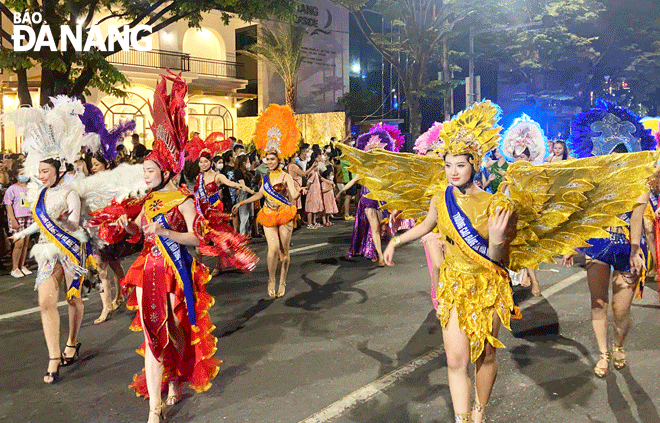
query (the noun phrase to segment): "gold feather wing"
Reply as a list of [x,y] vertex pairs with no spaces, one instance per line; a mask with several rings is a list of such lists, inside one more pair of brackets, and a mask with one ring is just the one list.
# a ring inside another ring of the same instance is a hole
[[648,191],[647,179],[653,174],[653,167],[660,155],[656,152],[645,151],[636,153],[605,155],[576,160],[569,160],[534,166],[526,162],[517,162],[508,167],[500,191],[490,204],[491,209],[508,201],[502,192],[508,192],[509,198],[518,214],[517,232],[510,249],[509,267],[516,271],[525,268],[537,268],[540,262],[554,263],[553,256],[563,254],[575,254],[574,248],[590,246],[586,241],[591,238],[600,238],[609,236],[605,229],[609,227],[626,226],[619,216],[634,209],[640,196]]
[[436,155],[429,155],[425,156],[407,153],[395,153],[380,149],[373,149],[367,152],[344,145],[338,145],[343,152],[342,159],[350,163],[349,170],[360,177],[359,182],[370,190],[368,198],[385,202],[384,208],[391,210],[400,210],[402,218],[410,218],[420,221],[427,215],[432,196],[443,192],[447,185],[444,169],[444,160]]

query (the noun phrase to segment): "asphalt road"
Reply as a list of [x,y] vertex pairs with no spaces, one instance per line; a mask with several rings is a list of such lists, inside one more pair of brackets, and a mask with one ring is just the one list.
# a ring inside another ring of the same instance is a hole
[[[440,328],[429,297],[429,277],[421,241],[398,249],[394,268],[377,268],[369,260],[345,259],[352,225],[339,221],[335,226],[314,231],[303,229],[294,234],[292,264],[285,298],[266,301],[265,241],[256,242],[253,247],[262,260],[253,274],[225,272],[211,281],[208,288],[217,301],[210,311],[218,335],[217,356],[224,361],[211,389],[201,395],[185,389],[183,401],[167,410],[168,422],[449,422],[453,420]],[[592,373],[598,353],[589,318],[589,299],[584,269],[544,265],[539,276],[544,297],[532,300],[526,290],[518,291],[524,318],[512,324],[512,332],[503,329],[499,337],[508,348],[499,351],[499,374],[487,412],[489,421],[660,423],[660,353],[658,340],[660,316],[656,283],[648,283],[643,301],[633,303],[633,325],[626,344],[629,366],[600,380]],[[52,387],[41,382],[48,360],[31,276],[19,280],[2,274],[0,288],[0,422],[145,422],[149,405],[126,387],[143,366],[143,359],[135,353],[143,335],[127,329],[134,314],[122,307],[109,322],[93,325],[101,310],[99,296],[93,291],[85,302],[85,316],[81,333],[81,361],[61,371],[62,380]],[[66,339],[66,320],[62,321],[62,346]]]

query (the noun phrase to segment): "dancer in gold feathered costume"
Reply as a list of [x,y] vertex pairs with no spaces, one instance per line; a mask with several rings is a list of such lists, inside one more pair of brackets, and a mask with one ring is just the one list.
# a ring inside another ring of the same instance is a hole
[[[440,136],[444,142],[439,149],[439,157],[392,153],[379,149],[365,152],[343,146],[344,157],[350,164],[351,171],[361,175],[361,183],[370,189],[370,197],[385,202],[384,208],[402,210],[402,216],[418,219],[420,224],[390,242],[384,254],[387,265],[392,265],[395,247],[423,236],[437,226],[446,243],[446,250],[439,277],[437,314],[443,328],[443,338],[447,356],[450,390],[457,421],[482,421],[484,408],[488,402],[497,372],[496,349],[505,346],[496,338],[502,322],[508,329],[514,306],[507,268],[517,271],[525,267],[536,268],[540,262],[553,262],[553,255],[572,253],[576,247],[587,246],[586,239],[606,234],[603,228],[620,225],[619,215],[633,209],[640,194],[646,190],[645,179],[651,174],[656,155],[650,152],[622,154],[559,162],[537,166],[524,162],[513,163],[508,169],[501,190],[494,195],[485,192],[473,184],[473,177],[486,153],[497,146],[502,128],[496,125],[500,108],[485,100],[460,113],[443,127]],[[476,362],[475,378],[476,390],[475,406],[470,414],[470,380],[467,370],[470,361]],[[640,177],[624,178],[616,172],[623,167]]]

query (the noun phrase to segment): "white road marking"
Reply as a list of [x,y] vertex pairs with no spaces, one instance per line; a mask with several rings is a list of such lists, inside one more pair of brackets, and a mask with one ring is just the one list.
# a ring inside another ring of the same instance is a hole
[[0,293],[3,293],[11,290],[15,288],[23,285],[25,283],[19,283],[3,290],[0,290]]
[[[37,312],[39,311],[39,307],[35,307],[27,309],[18,311],[5,314],[0,316],[0,321],[3,320],[26,315]],[[290,250],[290,253],[295,253],[304,251],[329,245],[331,244],[327,242],[315,244]],[[58,303],[58,307],[66,304],[66,300]],[[16,287],[22,285],[20,284],[6,290],[12,289]],[[87,301],[87,297],[82,300]],[[0,293],[3,292],[5,291],[0,291]]]
[[315,244],[303,247],[300,247],[293,249],[290,250],[290,253],[294,253],[308,250],[321,247],[323,246],[330,245],[330,243],[326,242],[323,243]]
[[383,376],[370,384],[366,385],[340,400],[334,403],[317,413],[301,421],[300,423],[317,423],[326,422],[340,415],[345,411],[349,409],[359,402],[365,401],[371,397],[386,389],[403,377],[413,372],[436,358],[440,357],[444,352],[444,346],[440,346]]
[[547,298],[555,294],[586,277],[586,271],[579,271],[546,289],[542,291],[540,297],[532,297],[522,303],[521,311],[537,304]]
[[[398,368],[386,375],[362,387],[311,416],[298,423],[321,423],[330,421],[336,418],[359,403],[363,402],[380,393],[403,377],[413,372],[427,363],[444,353],[444,347],[441,346],[421,356]],[[551,296],[577,282],[584,278],[586,274],[583,270],[566,278],[547,289],[542,292],[542,296],[534,298],[525,302],[525,309]]]
[[[37,312],[41,309],[37,306],[38,307],[33,307],[28,309],[17,311],[1,315],[0,316],[0,320],[10,319],[10,318],[22,316],[30,314]],[[60,307],[67,304],[67,302],[65,301],[60,301],[56,306]],[[87,301],[89,299],[87,298],[83,298],[83,301]]]

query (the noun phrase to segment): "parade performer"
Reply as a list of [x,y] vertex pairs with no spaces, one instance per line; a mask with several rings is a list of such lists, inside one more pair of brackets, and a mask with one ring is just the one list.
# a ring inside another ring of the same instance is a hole
[[[264,198],[264,205],[257,214],[257,222],[263,226],[268,246],[267,262],[269,275],[267,291],[271,299],[283,297],[285,293],[286,281],[290,263],[289,249],[294,223],[298,217],[296,205],[292,204],[306,189],[296,187],[291,175],[283,171],[281,165],[284,160],[295,154],[301,136],[296,124],[291,107],[272,104],[258,117],[254,137],[255,146],[264,159],[268,169],[268,173],[264,175],[261,189],[254,195],[234,205],[231,213],[236,213],[243,204],[250,204]],[[278,260],[281,264],[279,285],[276,292],[276,277]]]
[[[498,110],[488,100],[474,105],[443,125],[440,137],[443,141],[439,157],[432,155],[396,154],[380,149],[365,152],[344,146],[342,155],[351,165],[351,170],[361,175],[372,199],[386,202],[384,208],[401,210],[402,216],[424,221],[390,242],[384,254],[387,264],[391,265],[396,247],[429,233],[437,225],[445,238],[446,252],[440,271],[437,298],[437,314],[442,326],[448,365],[450,391],[457,421],[483,421],[485,407],[489,400],[497,372],[496,349],[504,346],[497,338],[501,323],[508,328],[514,306],[507,268],[517,271],[527,267],[536,268],[540,262],[553,262],[553,255],[572,253],[576,247],[587,245],[585,240],[604,233],[603,228],[621,223],[618,215],[633,208],[639,195],[645,191],[645,180],[651,174],[656,155],[646,152],[565,161],[536,166],[526,162],[514,163],[508,168],[499,194],[491,195],[475,186],[472,179],[486,153],[497,146],[502,127],[496,126]],[[475,406],[470,414],[470,380],[467,367],[470,361],[475,362]],[[639,177],[626,179],[619,172],[623,166]]]
[[[605,377],[609,372],[609,365],[612,360],[615,368],[620,369],[626,365],[626,356],[623,345],[631,324],[630,311],[632,301],[636,290],[640,299],[645,277],[645,263],[647,252],[646,242],[643,232],[643,217],[646,206],[649,201],[649,187],[637,198],[637,207],[621,216],[624,224],[612,225],[604,236],[595,237],[587,241],[590,247],[577,250],[587,256],[587,277],[591,298],[591,319],[601,357],[593,370],[598,377]],[[599,101],[593,109],[577,115],[571,124],[571,136],[569,140],[572,150],[577,157],[584,157],[617,155],[611,153],[651,150],[655,148],[655,140],[640,122],[638,117],[625,108],[611,102]],[[612,311],[614,319],[614,338],[611,352],[607,343],[609,290],[610,279],[612,279]],[[622,167],[618,178],[640,179],[633,169]],[[564,261],[568,265],[572,265],[572,257],[566,257]],[[613,194],[618,190],[612,185]],[[610,267],[614,270],[611,276]]]
[[[91,238],[94,246],[94,256],[102,288],[100,295],[103,309],[100,316],[93,323],[100,324],[111,318],[113,312],[123,303],[124,299],[119,286],[119,281],[125,274],[121,264],[122,259],[139,251],[140,247],[139,241],[131,243],[124,239],[114,244],[107,244],[95,236]],[[116,146],[118,140],[135,129],[135,121],[131,120],[117,125],[109,131],[106,128],[102,111],[94,105],[88,103],[83,105],[85,111],[80,117],[85,127],[85,137],[95,138],[95,142],[85,142],[95,150],[91,160],[91,173],[95,175],[115,169],[117,154]],[[112,269],[114,275],[115,296],[112,300],[111,283],[108,272],[108,268]],[[108,177],[107,173],[100,177],[95,179]]]
[[[161,392],[169,390],[165,404],[172,405],[180,399],[179,386],[185,382],[198,392],[207,390],[218,371],[220,360],[214,358],[216,339],[211,333],[214,327],[207,312],[215,300],[206,292],[206,284],[210,279],[208,269],[190,256],[185,246],[198,246],[203,254],[211,255],[224,254],[230,257],[235,267],[247,270],[253,269],[256,262],[254,255],[234,232],[219,232],[196,211],[194,197],[186,188],[177,189],[172,181],[183,167],[183,150],[187,140],[188,129],[185,120],[185,105],[186,85],[179,75],[162,76],[156,87],[152,111],[154,140],[152,152],[145,158],[143,166],[144,180],[150,191],[145,197],[117,202],[92,214],[91,225],[100,225],[99,233],[109,242],[113,238],[122,238],[127,231],[130,236],[138,237],[144,233],[144,248],[122,281],[122,287],[135,287],[127,301],[127,307],[138,310],[130,329],[144,331],[145,339],[138,352],[145,356],[144,373],[135,376],[131,387],[137,395],[149,398],[149,422],[158,422],[164,413]],[[167,80],[172,82],[171,94],[167,93]]]
[[[349,250],[348,257],[361,256],[378,262],[379,266],[384,266],[381,242],[381,222],[382,218],[379,202],[368,198],[369,189],[363,185],[360,199],[357,206],[353,231]],[[376,148],[382,148],[388,151],[397,152],[403,143],[402,137],[388,125],[379,124],[372,127],[369,132],[360,135],[356,142],[356,147],[361,150],[366,151]],[[361,176],[357,175],[338,192],[337,198],[361,180]]]
[[[436,310],[438,305],[437,298],[437,291],[439,272],[443,259],[445,246],[437,226],[432,231],[422,237],[427,263],[429,269],[431,280],[431,288],[430,292],[433,305]],[[435,151],[442,145],[442,141],[439,136],[442,129],[442,123],[436,122],[415,141],[415,145],[413,149],[419,155],[436,154]]]
[[[214,132],[203,141],[196,135],[189,144],[187,161],[198,161],[200,172],[196,179],[194,190],[197,210],[208,220],[218,223],[231,220],[231,215],[224,213],[221,191],[223,185],[254,194],[254,192],[246,186],[229,180],[224,174],[215,171],[212,167],[212,160],[215,155],[223,152],[231,147],[231,140],[227,138],[221,132]],[[223,267],[227,267],[231,265],[225,261],[226,256],[219,256],[217,265],[211,274],[212,278],[217,276]]]
[[[543,163],[548,155],[548,142],[539,124],[525,114],[515,120],[507,131],[503,134],[501,144],[501,149],[506,158],[514,162],[521,161],[526,161],[537,165]],[[522,269],[516,276],[512,275],[513,285],[519,284],[524,287],[531,287],[531,292],[533,296],[540,296],[541,292],[535,269],[531,268]]]
[[[84,309],[80,291],[83,276],[87,271],[85,267],[93,261],[87,235],[81,225],[81,200],[78,194],[63,182],[67,164],[72,164],[80,151],[83,141],[84,126],[79,117],[85,110],[80,102],[64,96],[51,98],[52,107],[34,108],[21,108],[3,115],[2,120],[12,120],[18,132],[25,137],[21,149],[27,156],[23,172],[42,184],[30,183],[28,190],[28,201],[31,205],[35,222],[25,229],[12,235],[11,240],[16,241],[41,231],[39,241],[30,252],[39,264],[35,288],[38,292],[42,324],[49,355],[49,364],[43,380],[51,385],[59,380],[59,367],[72,364],[78,358],[81,344],[78,339]],[[57,305],[61,285],[65,288],[68,307],[69,332],[64,352],[60,348],[60,318]]]

